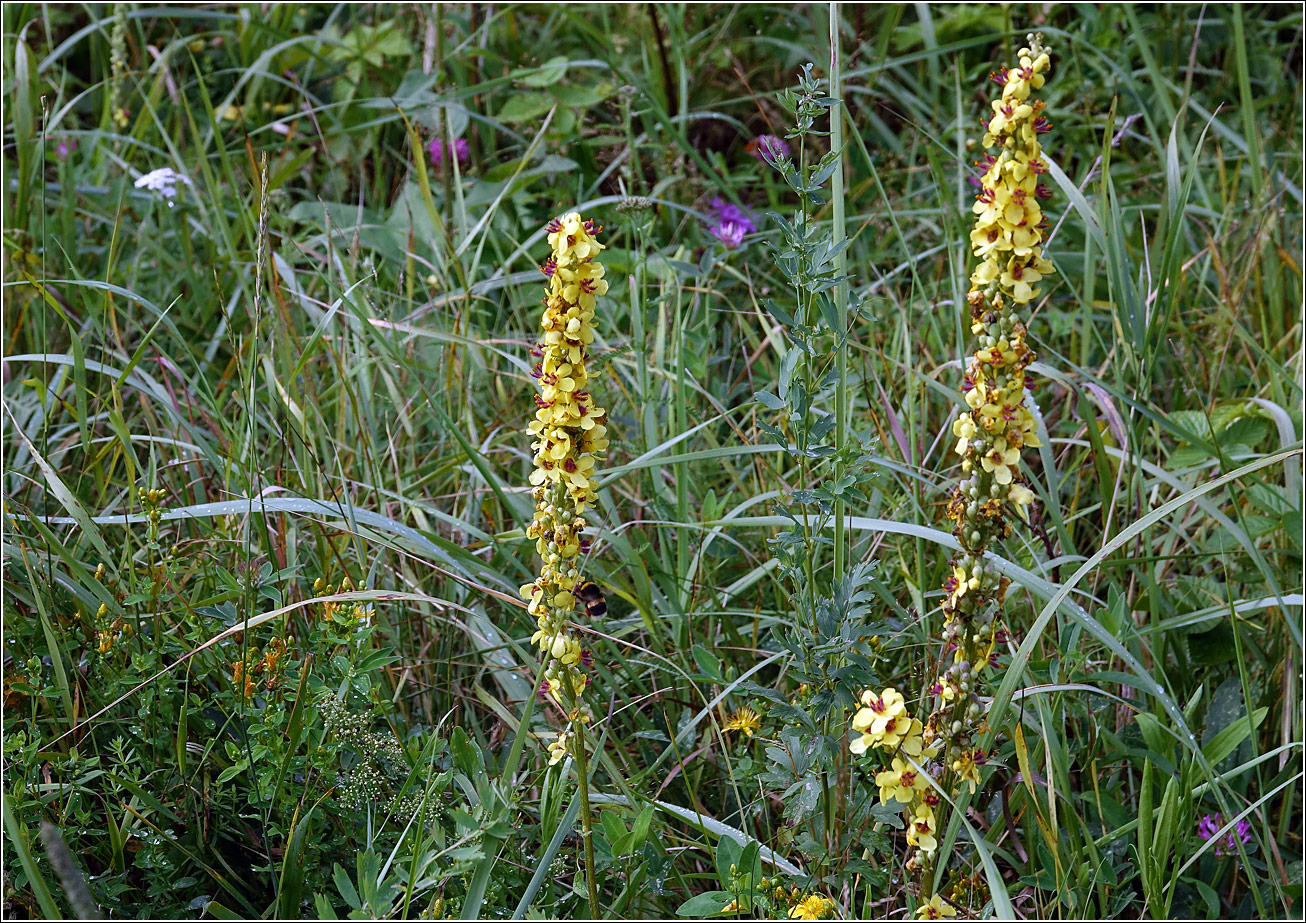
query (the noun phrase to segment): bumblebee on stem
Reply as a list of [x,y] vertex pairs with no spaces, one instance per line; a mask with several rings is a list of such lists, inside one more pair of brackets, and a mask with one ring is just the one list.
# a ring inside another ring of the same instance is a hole
[[594,582],[590,581],[581,582],[573,589],[573,593],[584,605],[587,616],[592,619],[599,618],[607,614],[607,604],[602,592]]

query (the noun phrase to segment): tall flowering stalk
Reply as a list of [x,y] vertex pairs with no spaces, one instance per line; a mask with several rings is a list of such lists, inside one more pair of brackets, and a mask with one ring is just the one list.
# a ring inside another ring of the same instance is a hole
[[960,546],[945,584],[943,642],[953,661],[932,688],[939,706],[930,724],[946,741],[946,761],[956,784],[977,788],[983,755],[972,747],[983,713],[977,693],[982,670],[996,664],[996,646],[1003,638],[1001,614],[1009,581],[983,559],[994,544],[1010,535],[1009,511],[1027,520],[1034,493],[1023,483],[1018,468],[1022,448],[1040,446],[1024,370],[1035,358],[1026,343],[1025,309],[1038,294],[1037,283],[1055,270],[1041,252],[1047,222],[1038,202],[1050,194],[1038,177],[1047,171],[1038,137],[1051,127],[1042,114],[1044,103],[1029,94],[1043,85],[1051,60],[1038,35],[1018,51],[1019,67],[992,75],[1003,90],[985,127],[984,147],[998,151],[982,159],[981,190],[972,209],[977,217],[970,244],[980,263],[972,274],[968,302],[978,346],[969,359],[962,388],[968,410],[954,422],[955,452],[962,460],[963,478],[954,490],[946,512]]
[[608,292],[603,268],[595,259],[604,247],[595,239],[601,228],[574,212],[550,222],[547,228],[552,254],[540,268],[549,279],[541,323],[542,337],[531,353],[538,361],[532,373],[539,383],[535,416],[526,429],[533,436],[534,470],[530,477],[537,509],[526,535],[534,539],[542,564],[539,576],[520,590],[538,624],[532,639],[547,660],[541,691],[565,711],[570,726],[550,746],[550,765],[571,754],[578,768],[587,882],[593,914],[600,911],[594,872],[584,729],[591,715],[582,698],[588,682],[588,656],[573,626],[581,580],[579,555],[589,552],[586,511],[596,500],[595,462],[608,445],[605,412],[591,398],[586,363],[589,345],[593,342],[596,298]]
[[1054,269],[1041,253],[1047,222],[1038,202],[1050,194],[1038,179],[1046,170],[1038,135],[1051,128],[1031,92],[1042,87],[1051,62],[1040,35],[1031,35],[1018,53],[1018,67],[992,75],[1002,89],[984,126],[983,145],[991,151],[978,164],[982,169],[970,245],[980,261],[972,275],[968,301],[977,347],[967,363],[962,389],[968,409],[952,425],[963,473],[946,509],[960,547],[944,585],[943,669],[928,692],[935,709],[923,723],[909,716],[902,696],[893,689],[864,693],[852,726],[863,735],[850,744],[854,753],[882,747],[892,763],[875,777],[884,803],[901,802],[908,807],[907,840],[913,851],[907,866],[922,873],[923,888],[917,914],[922,920],[956,916],[956,908],[934,891],[932,870],[943,808],[934,786],[952,797],[977,788],[985,755],[975,744],[984,726],[984,707],[979,697],[983,670],[996,666],[996,646],[1006,638],[1001,616],[1009,580],[984,561],[988,550],[1011,533],[1010,512],[1026,519],[1034,496],[1018,472],[1022,448],[1040,446],[1025,373],[1035,356],[1026,344],[1025,309],[1039,293],[1037,284]]

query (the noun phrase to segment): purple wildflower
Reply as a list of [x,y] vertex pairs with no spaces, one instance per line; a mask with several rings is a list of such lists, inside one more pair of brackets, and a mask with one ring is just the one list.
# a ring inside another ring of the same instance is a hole
[[746,209],[718,197],[714,197],[709,204],[713,222],[708,231],[728,249],[736,249],[742,245],[746,234],[756,231],[757,227],[750,212]]
[[762,134],[751,140],[746,146],[746,150],[756,158],[768,162],[788,158],[790,154],[789,146],[783,139],[771,134]]
[[[1216,856],[1237,855],[1239,841],[1244,844],[1251,842],[1251,825],[1246,819],[1238,821],[1233,830],[1218,838],[1214,850]],[[1215,837],[1226,822],[1222,813],[1204,815],[1198,822],[1197,833],[1202,840],[1209,841]]]
[[64,136],[60,138],[54,152],[59,160],[66,160],[71,153],[76,149],[76,142],[74,138]]
[[710,206],[717,224],[722,225],[727,223],[741,225],[749,233],[756,231],[756,226],[749,211],[737,205],[726,201],[719,197],[714,197],[711,202]]
[[[443,167],[445,158],[449,145],[439,138],[432,140],[427,148],[433,165],[438,168]],[[458,161],[460,167],[466,165],[470,155],[470,149],[468,141],[463,138],[457,138],[452,141],[452,150]]]
[[748,231],[744,225],[736,222],[723,222],[710,228],[710,233],[729,249],[736,249],[742,245],[745,236]]

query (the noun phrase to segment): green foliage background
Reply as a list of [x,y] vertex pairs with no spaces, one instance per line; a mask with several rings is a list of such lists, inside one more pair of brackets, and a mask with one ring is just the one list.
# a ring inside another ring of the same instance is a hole
[[[794,125],[779,97],[807,62],[830,62],[828,8],[818,5],[6,5],[4,11],[4,906],[12,916],[62,916],[68,899],[35,832],[42,818],[57,824],[100,907],[118,916],[584,916],[574,773],[545,759],[559,716],[533,695],[538,666],[516,588],[531,578],[528,414],[546,220],[574,208],[603,223],[610,293],[601,305],[596,392],[613,422],[598,514],[604,523],[588,572],[606,590],[609,614],[591,630],[599,880],[612,916],[710,915],[737,897],[752,914],[786,916],[796,893],[828,895],[840,917],[886,916],[912,907],[896,820],[875,806],[874,766],[853,763],[841,731],[846,691],[872,682],[922,694],[948,556],[941,512],[954,470],[949,426],[960,402],[972,165],[991,72],[1036,28],[1055,50],[1049,101],[1054,277],[1030,324],[1046,446],[1026,462],[1043,513],[1001,553],[1017,580],[1009,615],[1022,654],[995,695],[1006,711],[986,786],[943,854],[945,892],[974,913],[1083,917],[1290,915],[1302,900],[1302,18],[1299,6],[852,6],[837,11],[846,117],[842,206],[855,321],[846,380],[850,576],[808,591],[786,581],[790,502],[822,486],[767,435],[789,331],[765,302],[788,298],[780,225],[798,199],[746,143]],[[707,232],[713,197],[751,207],[761,230],[730,251]],[[1251,823],[1241,852],[1219,856],[1194,830],[1216,811]],[[189,177],[172,206],[132,182],[165,165]],[[743,705],[763,715],[755,736],[722,727]],[[467,141],[466,162],[426,153],[435,139]],[[814,207],[815,227],[832,230],[829,201]],[[813,163],[829,139],[805,139]]]

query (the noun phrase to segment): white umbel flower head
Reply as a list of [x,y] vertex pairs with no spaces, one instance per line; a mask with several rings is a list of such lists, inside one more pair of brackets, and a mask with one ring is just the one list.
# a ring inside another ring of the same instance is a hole
[[146,189],[159,194],[168,202],[169,207],[173,207],[177,192],[177,188],[179,184],[192,185],[190,179],[168,167],[164,167],[149,172],[138,178],[134,183],[135,188]]

